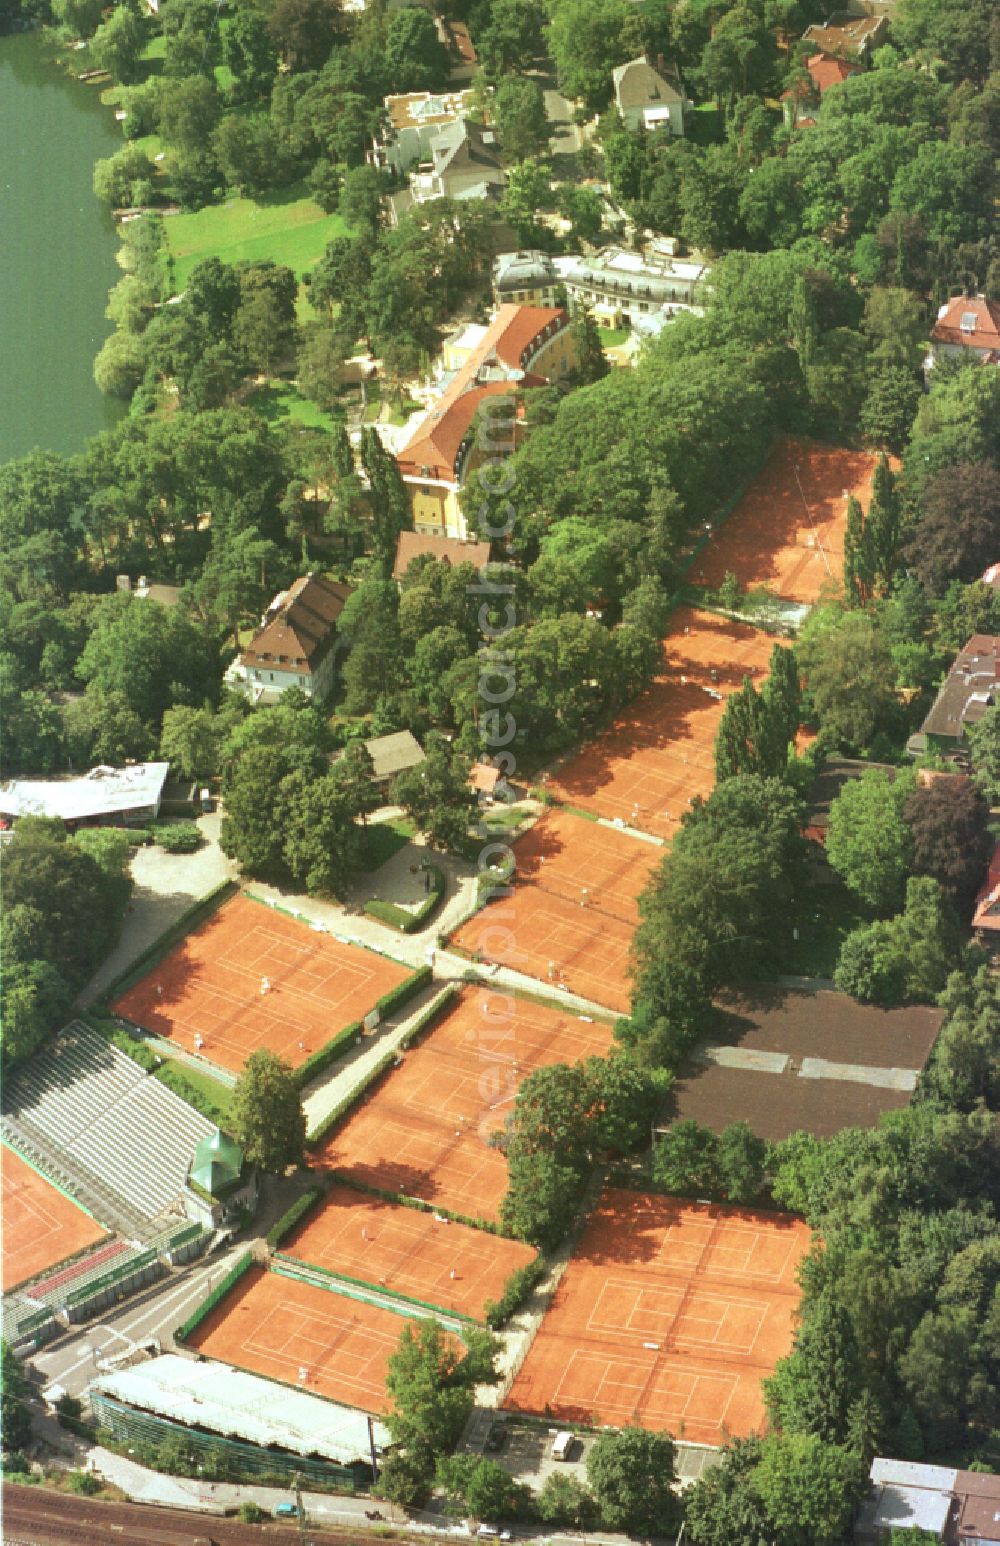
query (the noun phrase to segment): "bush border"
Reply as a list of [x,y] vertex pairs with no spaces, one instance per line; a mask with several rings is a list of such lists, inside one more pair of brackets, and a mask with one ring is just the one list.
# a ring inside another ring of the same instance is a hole
[[511,1271],[499,1299],[495,1301],[488,1301],[484,1307],[484,1318],[488,1326],[495,1331],[500,1330],[528,1301],[535,1290],[548,1274],[549,1263],[544,1254],[539,1252],[533,1261]]
[[132,986],[144,976],[177,944],[240,890],[237,883],[231,879],[222,882],[189,907],[148,946],[115,978],[101,992],[94,1001],[95,1005],[113,1014],[110,1001]]
[[439,865],[427,864],[423,867],[432,876],[432,889],[416,909],[412,912],[394,903],[372,898],[363,905],[365,914],[387,924],[404,934],[416,933],[428,922],[443,901],[446,890],[446,876]]
[[440,1316],[461,1321],[471,1326],[478,1326],[482,1323],[469,1314],[427,1301],[394,1289],[374,1284],[341,1271],[319,1266],[285,1252],[278,1251],[275,1256],[275,1271],[282,1266],[293,1270],[299,1268],[311,1273],[318,1273],[332,1280],[332,1287],[338,1284],[367,1291],[384,1298],[398,1300],[404,1305],[418,1308]]
[[315,1206],[325,1196],[325,1189],[321,1186],[317,1185],[309,1188],[296,1199],[266,1234],[265,1239],[269,1248],[276,1251],[281,1241]]
[[187,1318],[173,1333],[173,1338],[176,1343],[183,1344],[188,1341],[192,1333],[250,1269],[255,1264],[252,1252],[248,1249]]
[[375,1082],[395,1064],[400,1052],[411,1045],[453,1001],[459,991],[458,984],[450,983],[445,986],[437,999],[425,1008],[395,1047],[388,1050],[376,1063],[360,1083],[320,1120],[319,1125],[307,1134],[307,1147],[315,1147],[368,1091]]

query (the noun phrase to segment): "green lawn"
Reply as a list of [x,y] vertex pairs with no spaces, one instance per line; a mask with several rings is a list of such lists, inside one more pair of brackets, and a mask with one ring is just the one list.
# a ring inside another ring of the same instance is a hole
[[347,234],[348,227],[338,214],[325,215],[315,201],[303,195],[304,184],[300,183],[260,201],[237,198],[190,213],[170,217],[164,224],[170,251],[175,263],[175,287],[182,290],[192,269],[200,261],[213,255],[228,263],[271,260],[289,267],[300,277],[321,256],[329,240]]
[[630,329],[625,328],[613,329],[599,327],[598,331],[601,345],[604,349],[617,347],[625,343],[630,334]]
[[366,833],[366,845],[367,849],[366,870],[373,871],[381,867],[415,835],[416,829],[412,822],[405,819],[399,819],[393,822],[382,822],[368,826]]
[[188,1064],[169,1059],[156,1070],[155,1077],[194,1106],[218,1126],[225,1126],[229,1119],[232,1089]]
[[302,396],[293,383],[277,380],[272,380],[254,390],[246,399],[247,405],[257,411],[270,423],[291,420],[310,428],[330,430],[334,427],[334,419],[322,410],[311,400]]

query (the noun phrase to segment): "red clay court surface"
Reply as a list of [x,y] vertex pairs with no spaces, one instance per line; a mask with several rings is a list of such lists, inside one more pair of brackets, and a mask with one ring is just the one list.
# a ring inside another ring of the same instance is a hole
[[664,643],[666,673],[624,710],[611,729],[597,738],[549,778],[548,789],[558,798],[601,817],[619,821],[668,840],[679,826],[681,816],[695,796],[707,796],[714,786],[713,745],[726,699],[748,676],[759,686],[765,677],[776,639],[743,623],[683,607],[673,613],[671,631]]
[[[246,897],[235,897],[114,1003],[113,1010],[128,1020],[238,1074],[251,1053],[264,1047],[297,1067],[351,1022],[362,1019],[380,997],[413,975],[409,969],[356,946],[342,942]],[[261,991],[264,978],[270,984],[266,993]]]
[[88,1246],[106,1238],[106,1230],[6,1146],[0,1148],[0,1178],[2,1182],[3,1221],[2,1288],[5,1292],[45,1271]]
[[628,1012],[631,940],[639,921],[638,898],[664,856],[661,846],[567,812],[551,810],[514,847],[517,881],[513,895],[498,899],[463,925],[453,940],[465,950],[547,982],[561,985],[593,1002],[619,1012]]
[[509,1274],[534,1260],[536,1253],[530,1246],[504,1239],[426,1213],[377,1199],[343,1186],[333,1187],[319,1210],[281,1247],[284,1252],[300,1260],[481,1320],[487,1301],[500,1299]]
[[385,1386],[388,1360],[397,1347],[404,1327],[414,1321],[392,1311],[270,1271],[252,1267],[192,1335],[187,1345],[207,1356],[373,1414],[384,1414],[390,1405]]
[[810,1246],[810,1228],[799,1220],[727,1207],[689,1203],[675,1198],[611,1190],[604,1194],[561,1281],[506,1405],[515,1410],[550,1415],[558,1421],[584,1421],[619,1426],[630,1423],[712,1446],[761,1431],[767,1422],[760,1383],[792,1346],[794,1314],[800,1297],[795,1268]]
[[608,1053],[612,1040],[612,1027],[489,990],[466,988],[451,1011],[317,1151],[315,1163],[350,1174],[360,1182],[416,1197],[471,1218],[495,1221],[508,1184],[505,1157],[486,1140],[509,1116],[519,1082],[535,1068]]
[[845,493],[855,495],[866,508],[877,458],[870,453],[829,446],[807,440],[782,437],[776,443],[762,469],[688,575],[695,584],[718,588],[728,570],[745,586],[766,586],[787,600],[812,605],[826,587],[841,590],[847,503]]

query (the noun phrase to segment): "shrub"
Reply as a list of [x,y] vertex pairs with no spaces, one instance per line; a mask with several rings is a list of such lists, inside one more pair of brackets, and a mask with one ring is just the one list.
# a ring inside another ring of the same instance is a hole
[[238,1516],[241,1522],[249,1524],[260,1523],[269,1517],[269,1513],[253,1500],[248,1500],[240,1505]]
[[484,1314],[487,1323],[494,1331],[503,1326],[523,1305],[545,1275],[547,1267],[543,1258],[539,1257],[510,1274],[499,1300],[486,1302]]
[[100,1479],[91,1472],[76,1470],[70,1472],[68,1477],[70,1490],[75,1493],[86,1496],[92,1496],[100,1490],[101,1484]]
[[430,983],[433,979],[433,973],[430,965],[419,969],[409,978],[378,1000],[376,1005],[383,1019]]
[[204,840],[198,826],[193,822],[178,821],[161,825],[155,828],[155,841],[167,852],[173,854],[184,854],[196,851],[203,845]]
[[312,1187],[300,1196],[268,1232],[266,1236],[267,1245],[273,1249],[277,1248],[283,1238],[290,1233],[323,1196],[323,1190],[319,1187]]
[[314,1079],[324,1070],[357,1043],[361,1034],[361,1022],[355,1021],[345,1027],[314,1053],[293,1072],[297,1088],[302,1089]]

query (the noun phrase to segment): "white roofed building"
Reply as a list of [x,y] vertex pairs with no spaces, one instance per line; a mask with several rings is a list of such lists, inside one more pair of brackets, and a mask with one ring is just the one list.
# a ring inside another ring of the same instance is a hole
[[166,1354],[126,1370],[98,1376],[87,1389],[90,1404],[99,1422],[121,1440],[155,1443],[180,1430],[186,1442],[214,1454],[224,1453],[237,1467],[251,1474],[292,1478],[297,1471],[304,1480],[320,1481],[343,1490],[367,1486],[371,1476],[371,1441],[379,1453],[391,1443],[387,1428],[376,1420],[370,1426],[366,1414],[223,1364]]
[[464,90],[443,93],[417,92],[386,97],[383,104],[384,114],[383,124],[374,139],[369,158],[374,166],[388,168],[400,175],[417,163],[431,158],[434,135],[444,125],[454,123],[473,110],[473,92]]
[[84,775],[34,779],[14,779],[0,786],[0,817],[11,823],[24,816],[42,816],[61,820],[69,826],[121,825],[155,818],[158,814],[170,764],[165,762],[131,764],[121,768],[100,765]]
[[493,288],[498,305],[512,302],[538,304],[544,296],[554,298],[564,293],[569,306],[587,308],[601,327],[636,327],[644,320],[661,313],[667,318],[679,311],[698,308],[699,292],[711,269],[698,253],[681,257],[661,245],[639,252],[612,246],[590,255],[551,256],[535,250],[502,254],[493,263]]

